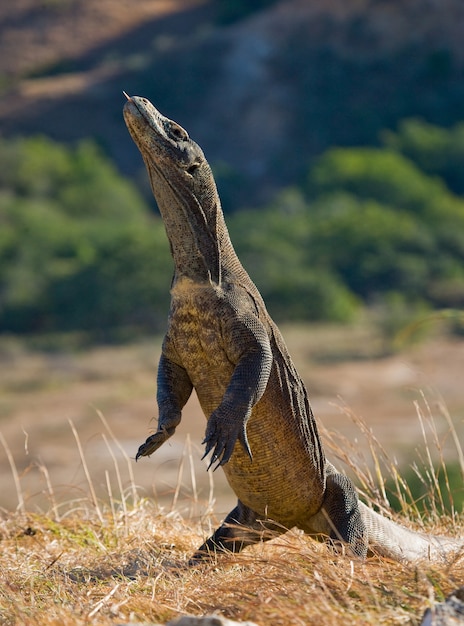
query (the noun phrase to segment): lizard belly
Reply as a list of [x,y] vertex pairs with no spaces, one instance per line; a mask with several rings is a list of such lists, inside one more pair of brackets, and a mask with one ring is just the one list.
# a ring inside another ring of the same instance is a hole
[[[297,413],[288,395],[283,392],[276,367],[273,367],[266,391],[254,408],[247,424],[247,433],[253,458],[252,462],[238,441],[229,462],[223,466],[228,482],[239,499],[256,513],[289,527],[301,524],[318,510],[322,503],[325,484],[324,472],[316,466],[312,438],[302,434],[299,424],[306,417]],[[211,310],[211,292],[198,290],[193,307],[187,306],[187,300],[178,301],[174,311],[175,321],[172,325],[171,335],[178,355],[195,389],[203,411],[207,419],[220,404],[232,376],[235,366],[228,358],[223,344],[218,313]]]
[[[291,413],[278,393],[272,391],[272,381],[264,395],[254,408],[247,425],[247,434],[253,457],[252,462],[238,441],[235,446],[234,451],[228,463],[222,466],[229,484],[241,502],[263,517],[273,520],[289,528],[302,524],[321,507],[326,482],[312,461],[312,457],[298,429],[297,420]],[[223,381],[223,385],[215,387],[215,393],[211,392],[210,385],[194,385],[204,413],[207,418],[221,401],[234,367],[230,367],[230,375]],[[211,371],[207,379],[218,374]]]
[[247,427],[247,433],[253,457],[252,462],[238,442],[230,461],[223,468],[230,485],[240,500],[258,514],[275,521],[289,528],[303,523],[321,507],[324,491],[324,479],[316,469],[305,444],[298,430],[295,418],[287,414],[284,407],[280,406],[279,399],[265,394],[253,411]]

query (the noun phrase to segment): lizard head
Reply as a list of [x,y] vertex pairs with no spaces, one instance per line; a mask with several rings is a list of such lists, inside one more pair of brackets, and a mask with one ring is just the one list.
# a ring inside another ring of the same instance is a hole
[[123,110],[124,118],[129,131],[144,158],[156,162],[159,168],[169,168],[169,177],[173,176],[175,171],[187,181],[206,161],[202,150],[189,136],[186,130],[176,122],[164,116],[145,98],[137,96],[130,97],[125,94],[128,99]]
[[164,116],[145,98],[138,96],[129,97],[125,93],[127,99],[123,111],[126,125],[144,160],[150,180],[151,186],[166,228],[176,266],[176,273],[202,279],[208,278],[220,283],[220,254],[218,240],[218,223],[223,219],[213,174],[202,150],[182,126]]

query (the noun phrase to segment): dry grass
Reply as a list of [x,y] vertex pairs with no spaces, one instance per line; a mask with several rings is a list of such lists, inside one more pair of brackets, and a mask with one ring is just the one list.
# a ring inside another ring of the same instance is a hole
[[[107,497],[97,497],[93,481],[76,428],[74,434],[87,482],[87,493],[79,500],[59,502],[43,467],[44,486],[51,508],[46,514],[28,511],[13,457],[4,441],[18,493],[18,510],[13,513],[4,512],[0,524],[2,567],[0,575],[0,624],[63,625],[163,622],[180,614],[204,614],[216,611],[231,618],[275,625],[414,624],[427,606],[461,585],[464,577],[463,559],[445,565],[409,567],[375,557],[362,562],[334,554],[329,547],[315,542],[295,531],[249,549],[237,556],[229,556],[197,568],[186,568],[187,558],[217,523],[210,512],[212,500],[203,505],[203,514],[184,519],[175,509],[179,488],[173,494],[172,507],[162,508],[139,495],[132,476],[128,486],[123,486],[122,473],[131,471],[131,460],[125,455],[113,456],[113,471],[107,473]],[[434,419],[424,399],[424,406],[417,406],[424,433],[423,458],[415,465],[431,491],[429,514],[420,519],[396,465],[377,442],[368,427],[351,414],[367,444],[370,458],[360,458],[359,449],[333,434],[325,433],[332,454],[344,462],[355,475],[365,498],[389,514],[385,484],[387,474],[394,475],[403,507],[402,519],[411,526],[410,517],[416,517],[415,526],[460,537],[464,534],[464,518],[456,511],[445,517],[440,506],[442,495],[437,490],[435,455],[442,455],[443,438],[434,426]],[[462,462],[462,450],[449,420],[448,437],[454,440],[458,459]],[[102,417],[109,447],[119,445]],[[202,504],[193,491],[192,511],[201,510]],[[181,463],[193,466],[187,451]]]
[[[341,406],[340,410],[355,424],[362,438],[361,445],[358,439],[351,441],[336,432],[320,427],[326,448],[344,466],[345,470],[355,482],[363,499],[387,517],[390,513],[390,496],[394,497],[399,506],[404,517],[429,526],[434,523],[440,527],[444,522],[444,518],[449,515],[452,522],[457,521],[463,512],[454,503],[455,495],[459,495],[458,502],[462,501],[464,474],[464,454],[455,426],[444,403],[437,406],[435,415],[425,395],[421,392],[421,400],[414,403],[417,417],[422,435],[422,442],[416,447],[414,456],[409,460],[409,465],[422,487],[420,501],[415,500],[410,486],[404,476],[405,467],[389,454],[376,437],[372,429],[347,406]],[[453,493],[457,486],[451,484],[448,471],[448,465],[451,457],[460,469],[460,481],[459,494]],[[438,428],[438,424],[445,424],[446,428]],[[450,453],[450,442],[454,452]]]

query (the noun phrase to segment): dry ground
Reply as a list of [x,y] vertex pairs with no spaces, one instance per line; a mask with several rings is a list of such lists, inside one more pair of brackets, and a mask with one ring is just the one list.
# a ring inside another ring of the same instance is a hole
[[[0,430],[20,473],[21,489],[28,509],[48,509],[43,467],[47,469],[57,499],[62,502],[78,496],[87,483],[70,421],[75,427],[99,495],[108,493],[105,471],[113,472],[115,458],[121,460],[120,446],[129,457],[134,458],[138,446],[156,426],[155,387],[160,340],[150,338],[133,345],[94,348],[84,351],[45,353],[28,351],[15,339],[3,340],[0,350]],[[284,334],[298,368],[309,388],[314,411],[320,424],[330,431],[335,430],[352,441],[358,439],[360,448],[366,447],[358,428],[347,416],[344,406],[364,420],[391,456],[410,463],[413,450],[424,444],[414,402],[424,404],[422,393],[430,406],[445,452],[456,461],[455,450],[442,409],[445,404],[459,436],[463,440],[464,402],[461,377],[464,370],[464,339],[438,337],[393,356],[372,359],[367,356],[379,353],[378,339],[370,331],[360,326],[347,329],[320,327],[284,327]],[[210,500],[211,479],[200,460],[205,420],[194,396],[184,411],[183,421],[174,437],[151,458],[132,463],[131,470],[143,496],[155,496],[164,505],[171,503],[179,483],[179,470],[183,471],[182,488],[176,496],[187,509],[192,500]],[[0,467],[3,477],[0,507],[13,511],[19,502],[7,456],[0,445]],[[230,508],[234,500],[220,471],[214,474],[215,510],[220,517]],[[132,476],[124,463],[123,485],[129,484]],[[111,434],[100,418],[101,413],[109,426]]]
[[[120,507],[105,511],[82,507],[64,513],[59,519],[32,515],[17,515],[0,522],[2,565],[0,573],[0,623],[6,625],[74,626],[164,622],[182,614],[202,615],[216,612],[237,620],[251,620],[263,626],[341,626],[416,625],[424,611],[462,584],[464,573],[463,559],[440,566],[407,567],[374,557],[363,562],[336,555],[327,547],[293,532],[266,544],[258,545],[235,557],[231,556],[197,568],[186,568],[187,557],[208,531],[208,519],[203,524],[186,522],[175,513],[160,512],[151,502],[141,501],[125,511]],[[459,533],[459,527],[455,525],[452,532]]]
[[[271,542],[198,569],[186,569],[186,560],[234,501],[219,471],[214,474],[214,490],[199,459],[204,422],[194,398],[189,404],[176,436],[149,460],[135,464],[132,458],[139,444],[153,427],[155,371],[161,341],[150,339],[133,345],[93,348],[86,351],[31,352],[13,338],[1,341],[0,426],[4,445],[0,453],[2,480],[0,527],[1,570],[0,575],[0,624],[48,625],[119,624],[130,622],[161,622],[184,613],[201,614],[217,611],[229,617],[268,625],[417,624],[424,609],[464,583],[464,560],[437,565],[408,567],[373,557],[363,564],[338,555],[294,531]],[[459,446],[453,446],[444,403],[452,416],[457,435],[462,439],[464,404],[461,383],[464,360],[464,341],[440,336],[395,356],[366,359],[380,351],[378,339],[363,326],[350,329],[284,327],[284,333],[299,369],[310,387],[315,411],[327,431],[338,430],[356,445],[368,462],[372,436],[362,437],[359,427],[348,418],[349,412],[364,417],[384,447],[411,463],[413,448],[424,446],[414,401],[427,420],[433,415],[436,431],[434,436],[445,456],[454,461]],[[464,536],[462,515],[449,518],[432,509],[428,520],[418,520],[411,508],[408,525],[447,535]],[[338,438],[328,447],[331,455],[353,462],[353,450]],[[373,484],[365,492],[378,499]]]

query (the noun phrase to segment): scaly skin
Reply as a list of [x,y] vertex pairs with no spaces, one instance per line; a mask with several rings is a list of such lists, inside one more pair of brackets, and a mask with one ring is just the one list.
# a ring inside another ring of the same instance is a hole
[[228,481],[238,498],[237,506],[192,558],[193,563],[214,552],[227,550],[238,551],[246,546],[296,526],[319,539],[326,537],[337,543],[343,542],[354,555],[365,557],[369,547],[381,554],[399,560],[437,558],[459,548],[457,542],[413,533],[376,514],[359,501],[353,484],[326,460],[304,385],[294,366],[278,329],[269,316],[259,292],[240,263],[231,244],[212,173],[201,149],[178,124],[161,115],[147,99],[135,96],[128,98],[124,108],[124,117],[131,136],[141,152],[165,226],[175,266],[169,320],[158,371],[158,429],[139,449],[137,457],[152,455],[173,433],[181,419],[181,412],[194,388],[208,422],[204,442],[212,464],[223,467]]

